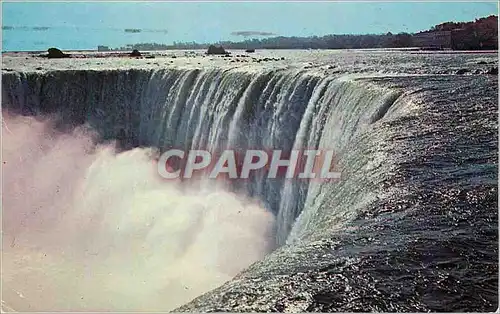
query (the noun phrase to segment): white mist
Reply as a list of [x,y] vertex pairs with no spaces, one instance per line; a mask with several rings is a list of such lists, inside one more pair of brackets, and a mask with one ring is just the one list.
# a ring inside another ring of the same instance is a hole
[[265,256],[273,247],[273,215],[254,202],[217,188],[201,190],[174,182],[162,180],[151,158],[151,151],[142,148],[116,154],[112,146],[95,146],[89,133],[80,128],[71,134],[63,134],[53,131],[46,121],[37,121],[32,118],[10,116],[3,113],[2,215],[2,308],[10,307],[18,311],[169,311],[224,283],[246,267]]

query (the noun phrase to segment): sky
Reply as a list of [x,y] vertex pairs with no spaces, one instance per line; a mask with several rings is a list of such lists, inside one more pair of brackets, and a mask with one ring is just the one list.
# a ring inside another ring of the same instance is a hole
[[[100,44],[116,47],[127,44],[146,42],[166,43],[195,41],[202,43],[216,42],[222,40],[241,40],[245,37],[232,34],[239,31],[272,33],[281,36],[305,36],[333,34],[374,34],[392,32],[417,32],[446,21],[467,21],[494,14],[498,16],[498,2],[362,2],[358,1],[344,2],[335,1],[327,2],[238,2],[234,1],[220,2],[154,2],[139,1],[135,2],[2,2],[2,50],[45,50],[47,46],[55,46],[65,49],[94,49]],[[141,29],[141,33],[126,33],[124,29]]]

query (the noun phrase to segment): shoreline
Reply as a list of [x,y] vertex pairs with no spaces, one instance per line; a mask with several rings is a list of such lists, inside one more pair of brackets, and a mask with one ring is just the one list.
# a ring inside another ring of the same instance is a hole
[[[498,50],[439,50],[411,47],[406,48],[376,48],[334,49],[271,49],[263,48],[254,50],[257,52],[262,51],[322,51],[367,51],[390,52],[405,52],[433,54],[498,54]],[[77,56],[71,56],[68,58],[81,58],[94,57],[98,58],[109,57],[132,57],[128,55],[132,52],[127,50],[101,51],[93,49],[87,49],[69,50],[60,49],[69,54],[73,54]],[[170,49],[166,50],[139,50],[146,55],[155,55],[167,52],[203,52],[204,55],[207,49]],[[35,57],[43,57],[43,55],[47,53],[46,49],[42,51],[39,50],[35,51],[3,51],[2,55],[6,56],[29,55],[41,54]],[[246,53],[244,49],[226,49],[227,53],[235,52],[248,54],[250,56],[255,53]],[[209,56],[220,56],[219,55],[212,55],[206,55]]]

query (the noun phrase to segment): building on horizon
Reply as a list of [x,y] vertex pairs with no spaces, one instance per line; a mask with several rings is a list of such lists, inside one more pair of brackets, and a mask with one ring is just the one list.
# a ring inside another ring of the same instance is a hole
[[452,31],[430,31],[428,32],[424,32],[413,35],[413,42],[414,46],[424,48],[447,49],[452,49]]

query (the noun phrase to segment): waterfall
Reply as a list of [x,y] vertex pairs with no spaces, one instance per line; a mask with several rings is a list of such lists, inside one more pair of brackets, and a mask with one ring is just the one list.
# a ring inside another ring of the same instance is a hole
[[[51,114],[56,116],[60,125],[76,125],[86,122],[99,132],[103,139],[118,139],[127,147],[150,146],[165,150],[171,148],[188,149],[209,149],[215,152],[224,149],[280,149],[286,153],[293,149],[316,148],[334,150],[340,163],[348,157],[350,140],[368,130],[372,124],[383,118],[400,95],[398,91],[383,89],[364,80],[346,77],[337,77],[301,70],[187,69],[151,70],[56,71],[45,73],[8,73],[3,75],[2,94],[4,108],[25,114]],[[277,242],[281,244],[300,238],[310,227],[318,210],[341,212],[339,208],[323,209],[322,200],[330,193],[335,193],[337,182],[325,182],[289,180],[281,178],[269,179],[260,173],[249,181],[236,183],[233,187],[252,197],[258,197],[277,217]],[[353,217],[356,213],[350,208],[343,208],[342,217]]]

